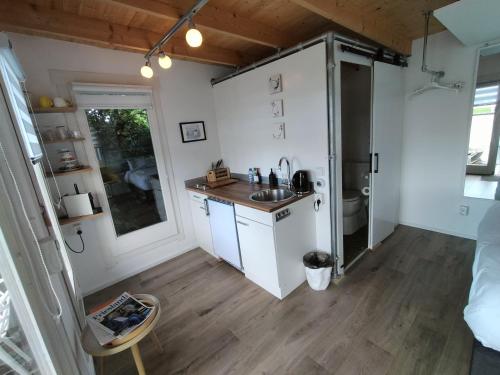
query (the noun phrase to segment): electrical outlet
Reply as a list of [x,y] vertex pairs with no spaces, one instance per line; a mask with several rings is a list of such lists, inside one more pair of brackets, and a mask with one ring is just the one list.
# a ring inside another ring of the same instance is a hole
[[322,189],[320,188],[324,188],[326,185],[326,183],[324,179],[320,178],[319,177],[316,181],[316,187]]
[[316,202],[318,200],[320,200],[323,204],[324,202],[324,194],[322,193],[315,192],[317,193],[314,194]]
[[76,234],[79,234],[77,233],[82,231],[81,228],[81,224],[79,223],[73,225],[73,234],[78,235]]
[[469,212],[469,206],[465,205],[461,205],[460,207],[459,205],[459,214],[463,216],[468,216]]

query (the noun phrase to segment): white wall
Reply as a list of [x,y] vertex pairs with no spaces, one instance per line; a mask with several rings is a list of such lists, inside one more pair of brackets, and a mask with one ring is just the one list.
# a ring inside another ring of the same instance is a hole
[[[176,196],[175,203],[179,233],[174,242],[146,251],[136,251],[116,258],[95,237],[94,227],[99,221],[82,223],[87,249],[83,255],[70,254],[80,284],[84,293],[96,290],[162,262],[197,246],[193,230],[189,202],[184,187],[184,180],[205,174],[208,161],[220,158],[220,152],[210,79],[222,75],[226,69],[209,65],[175,60],[172,68],[165,72],[154,63],[155,78],[153,82],[139,78],[139,68],[144,62],[142,55],[53,40],[49,39],[15,34],[9,34],[16,53],[27,74],[27,87],[35,98],[43,94],[53,96],[57,94],[55,84],[50,78],[62,72],[82,72],[86,74],[94,74],[102,80],[103,74],[108,75],[112,80],[118,76],[131,83],[153,84],[156,94],[160,99],[160,108],[155,108],[159,116],[160,124],[166,131],[168,142],[165,149],[170,156],[173,176],[172,189]],[[204,119],[208,141],[186,144],[182,144],[178,122]],[[80,244],[75,236],[68,236],[68,240],[78,249]]]
[[[446,71],[445,80],[459,80],[465,82],[465,87],[459,94],[437,91],[406,99],[403,143],[400,221],[404,224],[475,239],[478,224],[487,209],[494,204],[500,204],[487,200],[463,197],[466,152],[469,130],[477,47],[465,47],[447,31],[429,37],[428,66],[433,69]],[[413,43],[412,54],[409,66],[405,73],[405,89],[407,94],[429,81],[429,75],[420,71],[423,40],[419,39]],[[468,216],[459,215],[459,205],[470,205],[470,212]]]
[[[247,173],[249,167],[258,167],[267,177],[270,168],[276,168],[281,156],[286,156],[293,163],[293,171],[300,169],[310,170],[312,179],[318,177],[317,168],[323,169],[323,178],[327,184],[322,190],[325,194],[325,202],[317,216],[318,239],[317,248],[330,252],[330,225],[328,205],[328,158],[326,74],[326,59],[325,44],[322,43],[215,85],[214,91],[217,119],[222,155],[226,164],[232,172]],[[271,95],[268,91],[268,80],[270,76],[280,72],[283,82],[283,92]],[[272,118],[270,101],[283,99],[284,114],[283,118]],[[286,140],[277,140],[273,138],[273,123],[285,122]]]

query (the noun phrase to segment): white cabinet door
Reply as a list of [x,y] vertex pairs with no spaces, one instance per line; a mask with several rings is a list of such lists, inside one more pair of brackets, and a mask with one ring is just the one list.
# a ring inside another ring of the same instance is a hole
[[210,225],[209,218],[206,211],[205,205],[202,200],[197,200],[191,199],[191,209],[195,233],[199,245],[202,249],[206,251],[212,255],[214,255],[212,241],[212,237]]
[[237,215],[236,220],[240,245],[240,249],[245,276],[252,281],[272,294],[281,299],[282,295],[279,285],[276,257],[273,227],[263,224],[238,216]]
[[401,140],[402,136],[404,97],[402,81],[402,68],[397,66],[384,63],[375,62],[373,72],[372,157],[372,174],[370,200],[370,230],[369,247],[373,248],[393,232],[398,220],[401,158]]

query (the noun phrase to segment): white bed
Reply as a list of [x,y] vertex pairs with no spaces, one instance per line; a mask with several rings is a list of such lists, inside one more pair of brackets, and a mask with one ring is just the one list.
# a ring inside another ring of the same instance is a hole
[[500,352],[500,204],[496,203],[493,207],[489,209],[479,226],[477,243],[475,257],[473,265],[473,280],[470,291],[468,304],[464,310],[464,318],[472,331],[476,339],[484,346]]

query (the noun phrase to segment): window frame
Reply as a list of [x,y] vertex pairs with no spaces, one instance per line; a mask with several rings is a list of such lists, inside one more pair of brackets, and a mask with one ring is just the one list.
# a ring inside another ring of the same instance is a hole
[[[147,86],[109,85],[74,83],[72,86],[78,108],[76,115],[81,131],[86,139],[84,143],[89,164],[93,169],[90,180],[92,188],[96,193],[105,215],[102,219],[103,225],[96,225],[103,246],[111,250],[112,256],[119,256],[136,251],[146,251],[172,241],[179,233],[174,203],[174,186],[169,182],[174,180],[169,171],[171,170],[166,143],[161,141],[166,137],[159,124],[154,105],[152,88]],[[99,162],[91,138],[90,127],[87,120],[86,111],[93,108],[98,109],[145,109],[147,112],[154,152],[165,208],[167,215],[167,220],[144,228],[121,235],[117,234],[115,228],[101,173],[99,173]]]
[[492,81],[490,82],[483,82],[475,87],[473,92],[472,109],[469,131],[469,137],[467,145],[467,154],[469,149],[471,133],[472,133],[472,121],[475,116],[482,116],[483,114],[474,115],[474,108],[493,104],[494,103],[474,105],[476,92],[477,89],[492,86],[498,86],[497,99],[493,121],[493,127],[490,142],[488,160],[487,164],[484,165],[466,164],[466,174],[471,175],[493,175],[495,172],[496,163],[500,134],[500,92],[500,81]]

